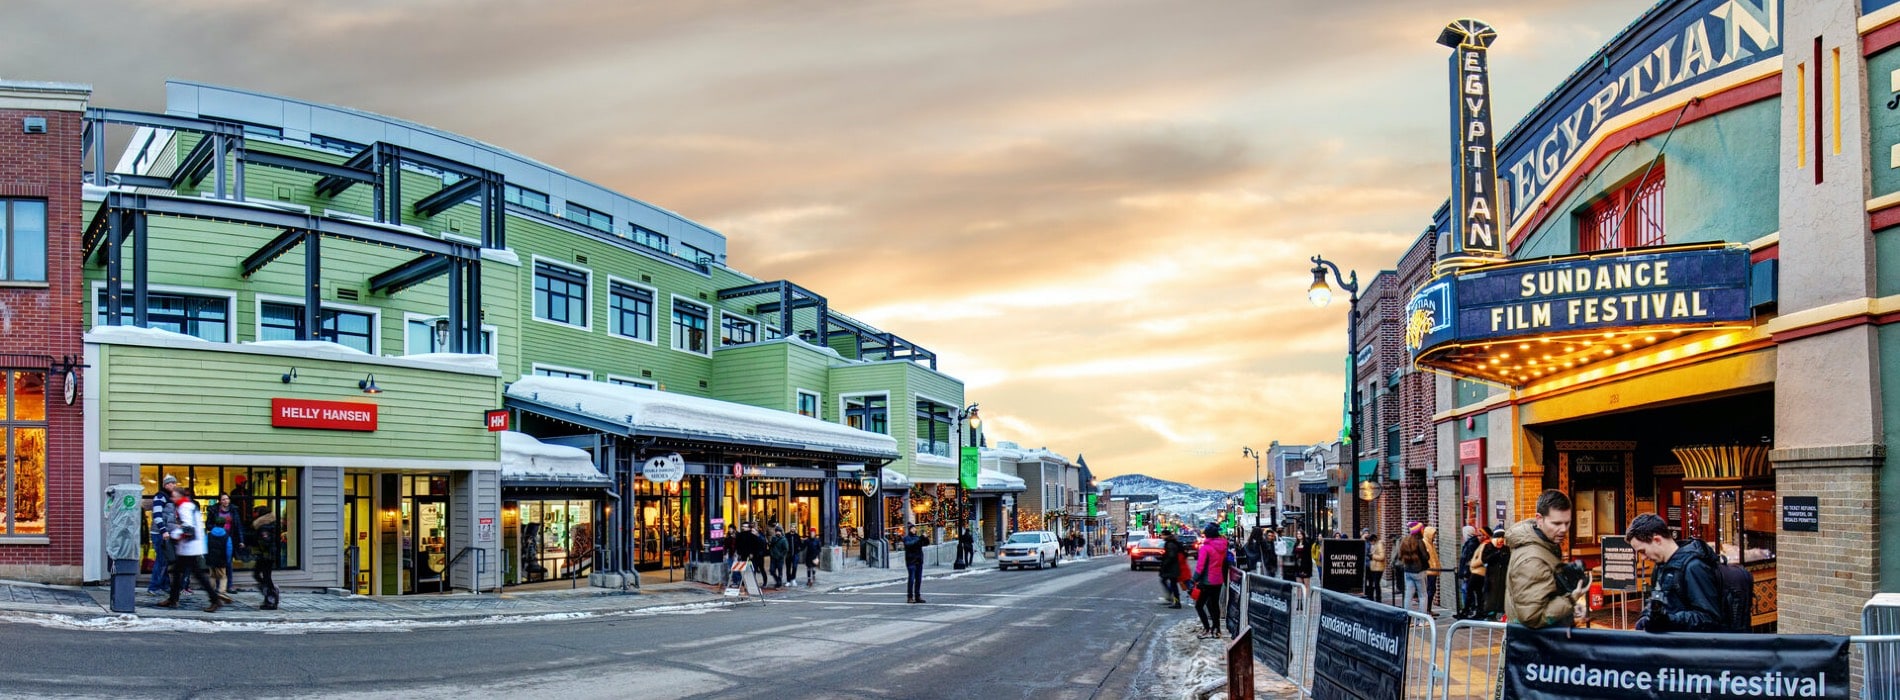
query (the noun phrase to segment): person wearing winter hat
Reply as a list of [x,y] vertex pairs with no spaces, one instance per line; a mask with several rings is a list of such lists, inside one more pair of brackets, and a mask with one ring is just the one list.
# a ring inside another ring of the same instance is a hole
[[1429,559],[1423,539],[1424,528],[1421,523],[1415,521],[1407,523],[1407,535],[1399,541],[1398,560],[1403,578],[1404,586],[1401,608],[1414,609],[1413,604],[1415,598],[1418,602],[1417,611],[1428,612],[1427,602],[1424,597],[1426,592],[1425,572],[1429,565]]
[[167,534],[176,515],[173,494],[178,482],[175,476],[167,475],[162,478],[161,486],[153,498],[150,508],[150,538],[153,551],[153,563],[147,589],[148,593],[156,594],[168,591],[171,563],[175,555],[174,546]]

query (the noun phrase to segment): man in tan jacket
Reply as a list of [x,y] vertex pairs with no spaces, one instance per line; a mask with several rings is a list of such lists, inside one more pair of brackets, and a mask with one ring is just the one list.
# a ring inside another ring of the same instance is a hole
[[1536,504],[1537,516],[1518,522],[1506,531],[1505,538],[1511,550],[1507,575],[1507,615],[1510,620],[1533,628],[1566,627],[1574,624],[1575,597],[1583,594],[1590,584],[1587,577],[1573,590],[1565,590],[1558,582],[1558,571],[1562,565],[1562,555],[1558,543],[1567,537],[1572,516],[1572,502],[1562,491],[1548,490],[1540,495]]

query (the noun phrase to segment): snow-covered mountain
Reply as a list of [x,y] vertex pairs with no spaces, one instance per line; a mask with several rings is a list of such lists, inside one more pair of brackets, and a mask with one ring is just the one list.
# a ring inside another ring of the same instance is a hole
[[1195,487],[1188,484],[1161,479],[1140,474],[1129,474],[1101,480],[1100,485],[1112,485],[1114,494],[1159,495],[1159,508],[1190,522],[1208,521],[1230,498],[1240,498],[1240,491],[1229,492]]

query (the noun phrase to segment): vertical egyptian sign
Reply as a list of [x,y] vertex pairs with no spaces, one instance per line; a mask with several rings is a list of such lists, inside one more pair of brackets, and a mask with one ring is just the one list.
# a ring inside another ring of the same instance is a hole
[[1474,19],[1461,19],[1446,25],[1437,42],[1455,50],[1450,60],[1452,84],[1451,139],[1453,169],[1451,200],[1454,245],[1442,257],[1503,257],[1505,236],[1501,221],[1497,191],[1498,182],[1492,125],[1492,106],[1489,95],[1488,47],[1496,37],[1495,31],[1485,23]]

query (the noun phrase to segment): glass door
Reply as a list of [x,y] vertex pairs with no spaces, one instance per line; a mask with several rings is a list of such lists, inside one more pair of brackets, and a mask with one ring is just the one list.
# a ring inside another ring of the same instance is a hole
[[410,569],[404,577],[408,583],[407,593],[440,592],[444,590],[444,578],[448,563],[449,550],[448,533],[448,504],[445,498],[413,497],[405,505],[403,515],[403,527],[408,546],[405,552],[405,563]]

